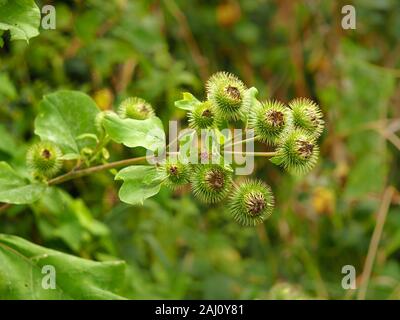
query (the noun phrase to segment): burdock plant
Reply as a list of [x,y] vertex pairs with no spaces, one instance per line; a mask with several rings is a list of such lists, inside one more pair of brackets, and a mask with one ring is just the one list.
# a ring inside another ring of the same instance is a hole
[[192,111],[188,113],[189,122],[189,126],[194,129],[201,130],[201,129],[216,128],[220,125],[220,119],[219,115],[216,111],[216,109],[213,104],[209,101],[204,101],[204,102],[197,104]]
[[54,176],[58,173],[61,168],[62,164],[62,160],[61,159],[62,153],[58,146],[53,143],[49,141],[45,141],[34,144],[30,147],[27,153],[27,165],[31,170],[34,175],[39,178],[50,178]]
[[270,188],[267,184],[258,180],[247,180],[235,188],[235,190],[230,197],[229,206],[232,215],[235,220],[242,225],[247,226],[254,226],[262,222],[270,216],[273,210],[274,204],[274,198]]
[[123,118],[127,118],[139,120],[144,120],[154,116],[154,111],[152,106],[148,102],[141,98],[135,97],[131,97],[122,101],[119,107],[118,111],[119,115]]
[[[155,116],[153,107],[143,99],[136,97],[126,98],[115,111],[101,112],[92,99],[83,93],[72,91],[60,91],[44,97],[40,105],[40,112],[35,122],[35,132],[42,140],[30,148],[27,154],[27,164],[32,173],[32,179],[28,182],[25,175],[21,177],[6,163],[0,161],[0,202],[22,204],[37,201],[44,193],[47,187],[106,170],[116,174],[114,179],[123,181],[118,195],[123,202],[136,205],[158,193],[162,185],[175,189],[190,185],[195,197],[205,203],[214,204],[227,200],[229,210],[234,220],[244,226],[254,226],[263,222],[271,215],[275,203],[271,188],[264,181],[248,179],[241,183],[235,182],[234,173],[235,163],[225,163],[225,152],[233,152],[228,149],[214,150],[215,145],[208,141],[204,143],[193,135],[188,135],[190,141],[199,143],[194,153],[200,156],[200,162],[188,163],[182,159],[182,141],[178,139],[179,150],[171,151],[166,145],[166,136],[161,120]],[[271,161],[291,173],[299,175],[307,173],[316,165],[319,151],[317,139],[322,134],[324,123],[319,106],[310,99],[302,98],[294,99],[287,105],[281,102],[272,100],[261,102],[256,99],[257,89],[247,87],[235,75],[219,71],[206,82],[207,99],[202,102],[189,93],[183,93],[183,99],[175,102],[176,106],[188,112],[188,123],[194,133],[205,130],[214,134],[220,142],[232,144],[232,137],[222,135],[222,125],[229,125],[231,121],[242,121],[242,127],[254,131],[254,139],[276,149],[266,152],[250,152],[254,156],[271,157]],[[110,141],[132,148],[141,147],[151,155],[109,162],[110,155],[107,148]],[[71,170],[58,176],[64,161],[76,161]],[[245,143],[243,139],[233,144]],[[115,168],[122,168],[118,173]]]
[[322,119],[322,113],[318,105],[309,99],[305,98],[297,98],[288,103],[292,111],[291,116],[294,128],[304,129],[303,130],[313,137],[318,138],[321,134],[323,130],[324,126],[324,122]]
[[316,145],[315,138],[302,129],[295,129],[287,133],[282,137],[282,141],[279,145],[276,151],[276,155],[270,160],[279,165],[288,171],[295,174],[304,174],[311,170],[317,162],[319,151],[318,145]]
[[282,103],[278,101],[268,101],[251,110],[249,120],[249,128],[254,129],[255,134],[260,141],[266,142],[270,144],[274,144],[278,143],[284,130],[289,126],[290,116],[290,110]]
[[166,176],[165,183],[169,188],[175,189],[184,186],[190,182],[190,177],[189,166],[188,164],[184,164],[176,160],[169,160],[160,167],[160,170],[164,172]]
[[214,203],[219,202],[225,198],[228,194],[231,189],[232,185],[232,172],[229,170],[218,164],[208,164],[204,165],[197,165],[192,179],[192,189],[195,196],[202,201],[206,203]]
[[247,107],[247,100],[245,96],[246,88],[242,81],[232,74],[224,72],[218,72],[209,79],[207,83],[207,96],[209,100],[223,119],[233,120],[244,119]]

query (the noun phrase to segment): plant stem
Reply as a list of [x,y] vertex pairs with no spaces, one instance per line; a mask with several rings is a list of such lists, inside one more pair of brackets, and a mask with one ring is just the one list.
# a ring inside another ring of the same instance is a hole
[[259,137],[257,136],[253,136],[253,137],[238,141],[237,141],[233,143],[229,144],[223,148],[226,148],[237,145],[237,144],[241,144],[242,143],[256,140]]
[[[254,152],[236,151],[224,151],[223,153],[233,154],[237,154],[244,155],[264,157],[272,157],[276,155],[276,152]],[[167,155],[175,155],[179,154],[179,152],[167,152]]]
[[224,153],[235,154],[243,154],[247,156],[247,155],[251,156],[268,157],[272,157],[276,155],[276,152],[248,152],[242,151],[244,152],[238,151],[224,151]]
[[370,243],[366,260],[364,266],[363,272],[361,278],[360,288],[358,292],[358,300],[364,300],[366,296],[368,285],[379,244],[388,212],[395,189],[391,185],[385,189],[382,200],[381,205],[378,212],[377,220]]
[[[98,172],[124,166],[130,165],[147,159],[147,156],[140,157],[127,159],[126,159],[105,164],[78,170],[74,169],[67,173],[54,178],[48,181],[49,186],[60,184],[67,181],[88,175]],[[13,205],[8,203],[0,205],[0,213],[5,211]]]
[[[149,159],[146,155],[141,157],[126,159],[105,164],[78,170],[75,169],[65,174],[56,177],[48,181],[48,186],[57,185],[63,183],[67,181],[71,180],[99,172],[119,167],[126,166],[142,161]],[[275,155],[275,152],[249,152],[229,151],[225,151],[226,153],[235,154],[243,154],[253,156],[267,157],[271,157]],[[0,206],[0,212],[5,211],[13,205],[11,204],[4,204]],[[179,152],[167,152],[167,154],[179,154]]]
[[77,178],[98,172],[124,166],[130,165],[147,159],[147,156],[142,156],[144,157],[132,158],[118,161],[105,164],[87,168],[79,170],[71,171],[65,174],[52,179],[47,182],[49,186],[58,184]]

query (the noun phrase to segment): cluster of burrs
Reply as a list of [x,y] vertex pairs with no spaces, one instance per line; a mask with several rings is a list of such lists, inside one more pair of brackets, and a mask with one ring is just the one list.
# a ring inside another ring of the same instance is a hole
[[[316,141],[323,131],[324,123],[320,109],[313,101],[304,98],[292,100],[287,106],[279,101],[267,101],[262,103],[254,98],[254,88],[249,89],[234,75],[224,72],[218,72],[207,81],[207,100],[198,102],[188,113],[189,127],[196,130],[217,129],[228,125],[232,121],[243,121],[248,129],[254,130],[255,140],[265,143],[276,148],[271,161],[294,174],[304,174],[311,170],[317,162],[319,150]],[[228,198],[230,212],[235,220],[243,226],[254,226],[264,221],[272,212],[274,204],[274,198],[270,187],[265,183],[259,180],[247,179],[238,185],[233,181],[233,170],[227,165],[222,162],[218,164],[185,164],[168,158],[162,167],[166,174],[166,184],[172,188],[176,188],[190,183],[194,195],[200,200],[207,203],[216,203]]]
[[[317,162],[319,151],[317,140],[323,131],[324,123],[320,109],[313,101],[305,98],[294,99],[287,105],[278,101],[259,102],[254,96],[255,87],[249,89],[235,76],[225,72],[220,72],[213,75],[206,84],[207,100],[195,103],[188,113],[188,119],[189,127],[197,131],[207,129],[213,130],[229,126],[229,122],[243,121],[247,129],[254,130],[255,140],[275,147],[271,161],[293,174],[304,174],[311,170]],[[168,157],[159,167],[165,177],[164,184],[174,189],[190,184],[195,197],[206,203],[216,203],[228,198],[230,212],[235,220],[243,226],[254,226],[262,222],[271,215],[274,204],[274,198],[270,187],[265,183],[259,180],[247,179],[238,185],[233,181],[233,171],[230,165],[223,163],[192,164],[180,162],[179,157]],[[28,163],[37,174],[48,177],[52,176],[58,171],[60,164],[57,159],[59,152],[57,147],[48,143],[42,143],[31,148],[28,154]],[[155,116],[154,110],[150,104],[141,98],[128,98],[120,104],[118,112],[120,117],[142,120]]]

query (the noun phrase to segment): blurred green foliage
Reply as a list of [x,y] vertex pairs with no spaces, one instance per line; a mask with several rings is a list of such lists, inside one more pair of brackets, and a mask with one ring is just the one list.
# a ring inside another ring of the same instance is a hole
[[[40,8],[45,4],[56,5],[57,30],[40,30],[40,35],[29,41],[11,41],[8,31],[3,34],[4,46],[0,50],[0,160],[8,161],[23,175],[27,147],[34,141],[33,122],[43,95],[62,89],[80,90],[91,95],[103,110],[115,108],[121,100],[129,96],[140,96],[151,102],[166,126],[169,119],[185,120],[183,111],[174,107],[174,101],[181,99],[181,91],[191,91],[199,98],[204,97],[204,82],[214,71],[223,70],[237,74],[247,85],[259,87],[261,99],[276,98],[286,102],[297,95],[313,98],[322,106],[327,126],[322,139],[321,158],[316,169],[304,178],[295,178],[283,173],[264,159],[257,159],[255,175],[270,184],[275,192],[276,208],[271,218],[259,228],[243,228],[231,221],[224,205],[205,206],[194,200],[186,190],[175,193],[165,189],[141,206],[128,206],[119,202],[117,195],[119,185],[112,183],[113,177],[107,172],[76,180],[50,190],[42,200],[30,206],[16,206],[0,214],[0,233],[16,235],[49,248],[97,261],[124,260],[128,263],[119,294],[129,298],[223,298],[227,299],[312,298],[356,298],[356,292],[342,289],[342,265],[354,265],[360,280],[384,189],[391,184],[395,189],[369,283],[367,298],[400,298],[400,195],[398,191],[400,184],[400,140],[396,134],[400,127],[400,2],[393,0],[378,1],[364,0],[351,1],[357,10],[357,30],[343,30],[340,25],[342,1],[300,1],[236,0],[213,1],[185,0],[66,0],[62,1],[35,1]],[[112,145],[112,161],[134,155],[131,150]]]

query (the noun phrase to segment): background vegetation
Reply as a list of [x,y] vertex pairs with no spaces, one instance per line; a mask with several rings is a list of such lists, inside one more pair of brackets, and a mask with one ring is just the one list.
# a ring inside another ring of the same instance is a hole
[[[186,121],[184,112],[175,108],[173,102],[181,98],[181,91],[190,91],[199,97],[204,97],[204,81],[214,72],[224,70],[237,74],[247,85],[259,88],[261,99],[276,98],[286,102],[297,96],[311,97],[321,105],[327,125],[321,141],[321,158],[316,169],[304,178],[293,178],[264,159],[257,159],[255,175],[272,186],[276,197],[276,208],[271,218],[258,228],[243,228],[233,222],[224,205],[205,206],[195,201],[187,190],[175,193],[165,189],[141,206],[127,206],[117,199],[118,186],[110,173],[106,172],[72,181],[49,191],[45,198],[30,206],[15,206],[0,213],[0,233],[17,235],[42,246],[96,261],[126,260],[125,276],[120,269],[112,280],[117,294],[129,298],[193,299],[217,298],[233,299],[308,298],[350,299],[364,296],[367,283],[366,298],[400,298],[400,182],[400,138],[395,134],[400,128],[400,3],[395,0],[364,0],[352,1],[357,11],[357,30],[342,30],[342,1],[307,1],[227,0],[223,1],[177,0],[66,0],[62,1],[36,1],[37,5],[54,4],[57,14],[57,30],[40,30],[40,35],[29,41],[11,41],[8,31],[3,34],[4,46],[0,50],[0,160],[8,161],[19,170],[24,166],[27,147],[34,141],[33,122],[43,95],[61,89],[81,90],[91,95],[102,110],[113,109],[126,96],[141,96],[152,103],[166,126],[169,119]],[[359,290],[344,290],[341,286],[343,265],[355,265]],[[111,145],[112,160],[135,156],[135,152],[117,145]],[[0,275],[0,282],[12,281]]]

